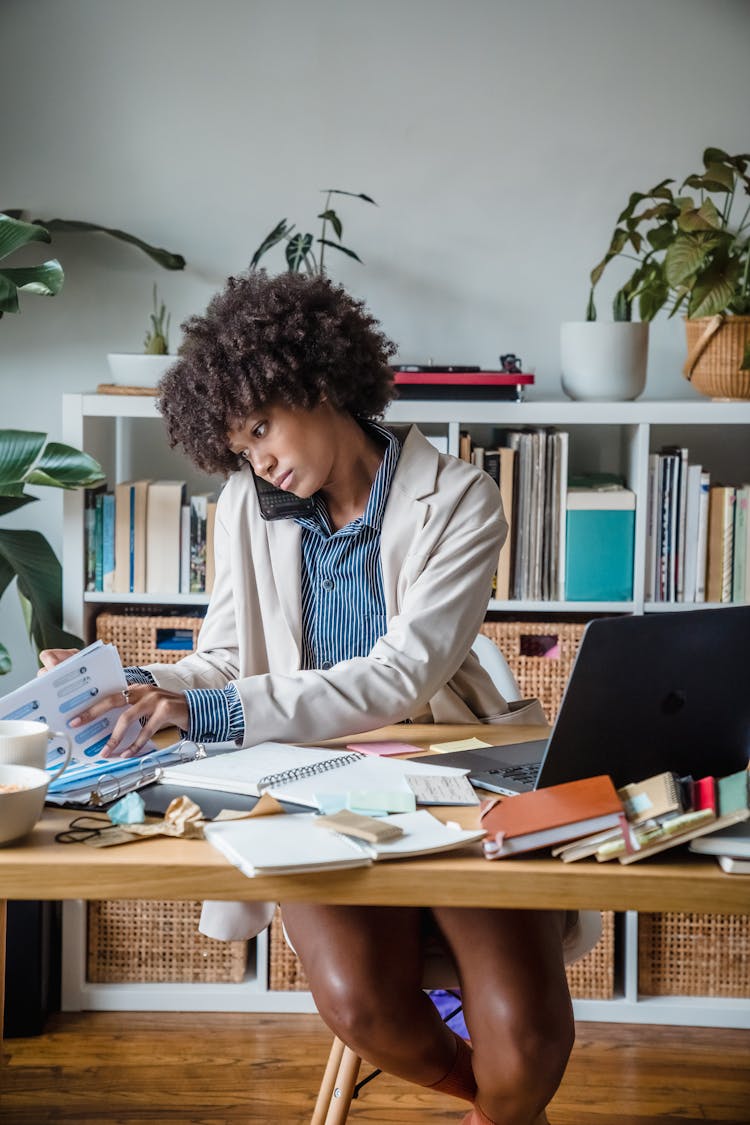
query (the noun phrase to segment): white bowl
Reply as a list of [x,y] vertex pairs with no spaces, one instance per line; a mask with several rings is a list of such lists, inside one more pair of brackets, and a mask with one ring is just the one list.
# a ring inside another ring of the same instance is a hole
[[165,355],[158,355],[131,353],[109,353],[107,357],[112,384],[122,386],[147,387],[155,387],[162,376],[176,361],[177,357],[173,354]]
[[0,845],[6,844],[21,838],[31,832],[41,815],[49,781],[49,777],[46,771],[34,767],[13,765],[0,765],[0,787],[7,785],[18,785],[24,787],[11,792],[3,792],[0,788]]

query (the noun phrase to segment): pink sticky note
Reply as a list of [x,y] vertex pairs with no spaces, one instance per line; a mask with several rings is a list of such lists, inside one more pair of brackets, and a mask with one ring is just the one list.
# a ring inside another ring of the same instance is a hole
[[391,741],[373,741],[375,742],[352,743],[347,745],[347,749],[366,754],[381,756],[387,756],[401,754],[406,754],[419,751],[420,748],[411,744]]

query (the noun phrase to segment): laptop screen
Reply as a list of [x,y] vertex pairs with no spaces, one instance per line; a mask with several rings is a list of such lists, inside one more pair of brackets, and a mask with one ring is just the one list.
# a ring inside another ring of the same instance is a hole
[[595,620],[587,625],[540,771],[537,788],[601,773],[609,773],[617,786],[667,770],[694,777],[727,775],[747,766],[750,755],[750,606],[731,606],[726,608],[657,613]]

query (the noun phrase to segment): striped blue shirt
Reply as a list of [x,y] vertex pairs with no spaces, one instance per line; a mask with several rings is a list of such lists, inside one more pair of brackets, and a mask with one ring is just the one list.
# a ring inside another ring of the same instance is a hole
[[[373,422],[362,422],[370,436],[385,444],[384,456],[372,485],[367,504],[362,515],[338,530],[333,529],[325,503],[319,493],[314,496],[314,510],[311,516],[297,519],[301,531],[302,669],[328,669],[340,661],[366,655],[388,628],[380,555],[380,541],[383,515],[400,453],[400,442],[391,432]],[[244,736],[244,720],[241,700],[234,684],[230,683],[222,689],[188,689],[185,693],[190,716],[187,737],[197,741],[241,741]],[[144,669],[128,668],[125,673],[129,683],[156,681]]]

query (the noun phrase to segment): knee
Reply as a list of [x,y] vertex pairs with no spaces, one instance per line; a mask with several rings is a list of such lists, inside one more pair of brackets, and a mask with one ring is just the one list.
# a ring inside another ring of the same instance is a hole
[[486,1042],[480,1038],[474,1039],[474,1068],[479,1088],[490,1103],[495,1099],[506,1104],[527,1104],[532,1111],[543,1108],[555,1093],[563,1076],[575,1040],[575,1026],[572,1012],[569,1008],[553,1012],[529,1013],[515,1019],[506,1017],[502,1031],[490,1036]]
[[349,1046],[357,1051],[372,1042],[374,1032],[384,1019],[383,999],[377,993],[361,988],[353,987],[351,982],[335,972],[327,976],[325,983],[312,990],[319,1014],[332,1031]]

